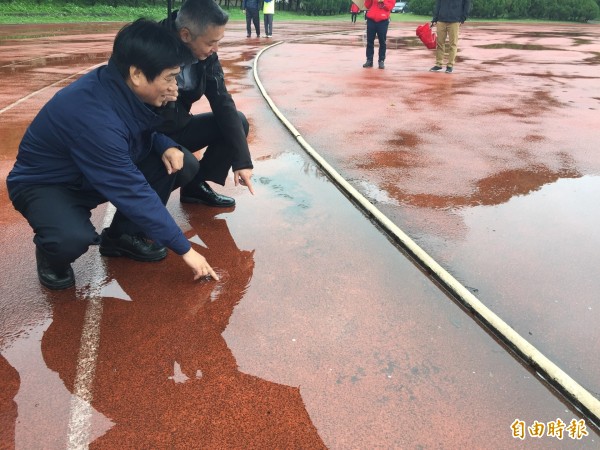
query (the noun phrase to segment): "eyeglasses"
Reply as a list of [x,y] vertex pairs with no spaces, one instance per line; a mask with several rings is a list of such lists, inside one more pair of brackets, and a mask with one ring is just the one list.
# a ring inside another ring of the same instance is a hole
[[170,76],[162,77],[162,79],[168,84],[177,83],[177,75],[168,75]]

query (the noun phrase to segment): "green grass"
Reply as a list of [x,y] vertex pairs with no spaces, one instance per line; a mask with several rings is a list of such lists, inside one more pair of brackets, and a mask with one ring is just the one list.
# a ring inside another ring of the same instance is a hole
[[[165,19],[166,15],[166,6],[162,5],[158,6],[131,7],[123,6],[114,7],[106,5],[82,6],[70,3],[63,3],[48,1],[40,4],[30,0],[16,1],[8,3],[0,2],[0,24],[55,23],[106,22],[129,22],[141,17],[157,20]],[[312,22],[327,21],[349,21],[350,13],[330,16],[309,16],[305,14],[283,11],[276,11],[275,15],[277,21],[308,21]],[[392,14],[392,22],[415,22],[424,23],[431,20],[431,16],[421,16],[408,13],[404,14]],[[228,10],[231,21],[244,20],[244,15],[238,7]],[[470,19],[469,22],[483,21],[488,22],[507,22],[507,20],[497,19]],[[538,20],[520,19],[509,22],[524,22],[528,23],[547,22]]]
[[166,17],[166,7],[150,6],[137,8],[122,6],[115,7],[104,5],[85,7],[74,4],[56,4],[25,2],[20,2],[10,3],[0,3],[0,23],[7,24],[46,23],[87,22],[109,21],[120,22],[128,22],[140,17],[145,17],[157,20]]
[[[0,2],[0,24],[54,23],[107,22],[129,22],[141,17],[157,20],[161,20],[166,17],[166,5],[155,6],[133,7],[122,6],[114,7],[106,5],[85,6],[69,3],[46,1],[39,4],[32,0],[20,1],[7,2]],[[326,21],[349,21],[350,13],[330,16],[311,16],[299,13],[278,10],[275,14],[278,21],[309,21],[313,22]],[[395,22],[416,21],[428,21],[432,17],[416,16],[409,14],[393,14],[391,19]],[[228,12],[232,21],[245,20],[243,12],[238,8],[231,8]]]
[[[167,13],[166,6],[146,6],[137,8],[124,6],[113,7],[106,5],[99,5],[83,7],[75,4],[41,3],[19,1],[10,3],[0,3],[0,24],[52,23],[97,22],[128,22],[141,17],[157,20],[165,18]],[[276,11],[277,20],[283,20],[287,21],[296,20],[323,21],[340,21],[349,19],[349,14],[333,16],[324,16],[318,17],[284,11]],[[244,20],[244,15],[239,8],[229,9],[230,20]]]

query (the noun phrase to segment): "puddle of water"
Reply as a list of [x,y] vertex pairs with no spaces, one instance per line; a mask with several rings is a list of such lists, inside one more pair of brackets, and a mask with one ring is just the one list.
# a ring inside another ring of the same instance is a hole
[[600,219],[600,176],[585,176],[577,179],[561,179],[525,196],[517,196],[505,203],[495,206],[481,206],[465,209],[460,213],[468,230],[463,240],[452,243],[447,250],[451,265],[463,283],[478,289],[480,299],[566,371],[577,376],[579,381],[594,392],[600,392],[600,360],[589,355],[597,355],[600,350],[600,331],[597,325],[600,320],[600,281],[596,269],[600,264],[600,235],[597,230]]
[[494,206],[478,206],[462,210],[460,214],[468,230],[464,240],[451,244],[454,266],[463,268],[460,272],[475,274],[471,277],[492,297],[496,296],[500,304],[505,298],[555,301],[579,307],[582,312],[589,311],[589,307],[600,307],[597,294],[600,289],[600,278],[590,276],[590,268],[600,265],[600,254],[596,251],[600,244],[600,236],[597,232],[597,224],[600,219],[600,208],[597,199],[600,194],[600,177],[586,176],[575,179],[561,179],[525,196],[515,196],[505,203]]

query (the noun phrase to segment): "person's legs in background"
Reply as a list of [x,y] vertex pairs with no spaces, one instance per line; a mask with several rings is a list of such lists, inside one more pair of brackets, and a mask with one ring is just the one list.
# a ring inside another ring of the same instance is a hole
[[252,12],[252,19],[256,33],[256,37],[260,37],[260,25],[259,10],[257,9],[253,9]]
[[377,31],[377,27],[376,22],[372,20],[367,18],[367,27],[366,36],[367,40],[366,47],[366,61],[363,67],[368,68],[373,67],[374,45],[375,36]]
[[385,20],[377,23],[377,33],[379,45],[378,56],[378,66],[380,70],[385,68],[384,62],[386,57],[386,51],[387,45],[386,45],[388,26],[389,28],[389,20]]
[[273,14],[264,14],[264,25],[266,37],[271,37],[272,35]]
[[459,36],[460,24],[459,22],[448,23],[447,29],[448,31],[448,36],[449,44],[448,42],[449,50],[448,55],[447,68],[453,69],[457,53]]
[[245,12],[246,16],[246,24],[247,36],[248,38],[251,37],[251,31],[252,15],[251,10],[247,9],[246,10]]
[[437,31],[436,50],[436,55],[435,53],[436,60],[435,65],[441,67],[443,64],[445,53],[445,49],[448,32],[448,23],[444,22],[437,22],[436,33]]

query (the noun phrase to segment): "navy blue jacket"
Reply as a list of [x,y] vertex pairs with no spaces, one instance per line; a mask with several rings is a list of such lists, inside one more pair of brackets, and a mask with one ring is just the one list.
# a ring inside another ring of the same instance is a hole
[[259,9],[259,1],[257,0],[242,0],[242,10],[248,9],[257,10]]
[[110,60],[108,64],[92,71],[58,92],[40,111],[28,128],[20,144],[15,165],[6,179],[10,195],[13,200],[24,186],[49,184],[61,185],[80,190],[93,190],[98,192],[144,231],[148,237],[180,254],[186,253],[190,248],[189,242],[136,165],[153,150],[160,155],[169,147],[179,147],[173,140],[153,130],[162,120],[135,95]]
[[433,13],[433,23],[438,21],[451,23],[456,22],[464,23],[467,19],[471,9],[471,0],[436,0]]

